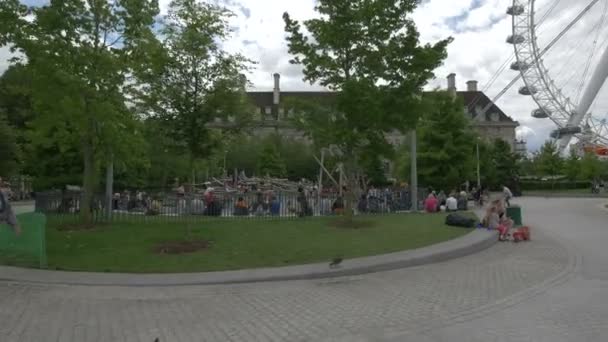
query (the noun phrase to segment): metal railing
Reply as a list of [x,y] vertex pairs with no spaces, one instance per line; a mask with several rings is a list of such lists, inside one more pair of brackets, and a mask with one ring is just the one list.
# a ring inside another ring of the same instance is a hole
[[[122,220],[179,219],[201,220],[210,218],[259,219],[287,219],[301,217],[338,215],[342,213],[346,205],[345,200],[335,193],[325,193],[321,194],[311,193],[304,196],[298,192],[274,191],[241,193],[237,192],[216,193],[211,196],[202,194],[182,195],[171,193],[147,193],[125,192],[112,199],[112,210],[108,213],[103,194],[96,194],[93,199],[92,214],[96,222]],[[384,214],[410,210],[411,206],[410,194],[407,190],[390,189],[372,192],[359,198],[352,206],[356,214]],[[75,192],[47,191],[36,194],[35,211],[41,213],[61,217],[74,217],[80,212],[81,193]],[[420,190],[418,196],[420,209],[426,195],[426,191]]]

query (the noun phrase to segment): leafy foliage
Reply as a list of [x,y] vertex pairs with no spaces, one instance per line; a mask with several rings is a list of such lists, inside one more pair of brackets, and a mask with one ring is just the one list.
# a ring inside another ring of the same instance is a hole
[[474,156],[476,136],[472,129],[468,120],[463,112],[462,100],[452,97],[449,93],[438,92],[431,95],[428,100],[431,104],[419,124],[419,140],[418,167],[420,182],[424,184],[442,189],[448,189],[457,186],[474,177]]
[[134,126],[135,116],[125,105],[127,97],[125,84],[131,82],[130,76],[134,74],[134,65],[141,67],[143,48],[155,39],[151,28],[159,8],[156,0],[85,1],[81,0],[51,1],[48,5],[29,8],[20,4],[19,0],[6,0],[0,6],[0,17],[3,23],[0,29],[0,45],[10,45],[12,50],[20,52],[18,59],[27,62],[32,71],[32,101],[36,116],[32,123],[33,131],[32,140],[37,144],[43,145],[49,141],[60,142],[59,151],[76,142],[82,155],[84,196],[81,205],[81,214],[84,221],[91,221],[90,210],[93,192],[96,188],[98,163],[110,155],[121,161],[131,158],[133,147],[137,144],[139,135]]
[[176,141],[183,142],[183,147],[189,156],[192,170],[193,163],[198,159],[206,157],[220,146],[222,135],[216,130],[210,129],[209,124],[218,120],[228,120],[234,127],[246,120],[249,112],[244,94],[247,81],[241,73],[247,69],[247,60],[239,54],[230,55],[221,49],[221,43],[229,36],[230,30],[228,20],[232,13],[216,5],[192,0],[175,0],[170,3],[168,13],[164,18],[164,26],[161,31],[162,43],[156,47],[155,68],[147,74],[149,83],[142,85],[141,94],[149,94],[144,103],[147,112],[161,119],[168,127],[167,133]]
[[17,172],[19,167],[19,148],[17,144],[15,135],[13,134],[13,130],[8,124],[5,118],[4,118],[0,112],[0,176],[8,176]]
[[574,181],[580,177],[581,165],[580,158],[574,149],[571,148],[569,154],[568,158],[564,161],[564,171],[566,176],[570,181]]
[[395,130],[403,132],[414,125],[420,112],[422,88],[433,75],[433,70],[438,67],[446,56],[446,49],[451,39],[443,40],[435,44],[420,45],[417,28],[409,15],[419,2],[414,0],[385,0],[379,1],[357,0],[318,0],[315,9],[321,17],[304,21],[302,25],[287,13],[283,15],[289,50],[293,57],[291,63],[303,66],[304,79],[312,83],[316,82],[338,92],[334,100],[321,104],[298,104],[296,123],[314,142],[317,148],[332,147],[338,150],[353,189],[357,186],[354,181],[365,159],[392,156],[393,149],[385,135]]
[[494,169],[495,177],[494,181],[486,185],[496,188],[502,185],[510,185],[519,175],[519,156],[513,152],[511,146],[505,141],[501,139],[496,139],[493,144],[492,149],[492,163],[490,167]]
[[268,144],[264,148],[258,160],[258,168],[261,175],[265,176],[280,177],[284,177],[286,174],[286,168],[285,164],[280,155],[275,145]]
[[557,175],[562,171],[563,163],[561,156],[560,156],[558,148],[555,142],[551,141],[547,141],[541,148],[537,156],[536,157],[536,161],[539,173],[544,176],[549,176],[553,177]]
[[602,175],[603,167],[602,163],[595,154],[591,153],[586,153],[582,158],[580,162],[580,179],[583,180],[592,181],[598,179]]

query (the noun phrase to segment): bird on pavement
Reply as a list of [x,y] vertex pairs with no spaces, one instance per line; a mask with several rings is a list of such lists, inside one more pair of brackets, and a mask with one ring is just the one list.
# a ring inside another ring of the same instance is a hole
[[342,264],[343,258],[341,257],[337,257],[333,259],[332,260],[329,265],[330,268],[336,268],[340,267],[341,262]]

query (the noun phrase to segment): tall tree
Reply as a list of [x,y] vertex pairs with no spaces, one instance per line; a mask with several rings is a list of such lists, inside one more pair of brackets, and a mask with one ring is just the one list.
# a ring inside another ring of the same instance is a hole
[[427,100],[431,102],[429,109],[421,118],[419,124],[419,145],[418,168],[420,180],[422,184],[442,189],[458,188],[461,184],[473,178],[474,172],[474,156],[476,137],[463,110],[464,106],[462,100],[444,92],[438,92],[429,95]]
[[575,150],[571,147],[568,158],[564,161],[564,171],[567,178],[571,181],[575,181],[580,177],[581,173],[581,163],[580,158]]
[[17,172],[19,168],[19,150],[13,128],[9,126],[6,119],[0,111],[0,177],[2,176],[6,177]]
[[231,32],[228,21],[233,14],[226,9],[213,4],[191,0],[174,0],[169,5],[168,13],[164,18],[161,33],[163,49],[157,55],[157,68],[150,76],[149,82],[142,90],[150,95],[145,104],[151,113],[165,121],[174,140],[183,142],[185,151],[188,155],[192,173],[195,161],[208,156],[220,146],[222,135],[218,130],[210,128],[209,125],[219,119],[226,124],[225,128],[237,128],[248,119],[249,110],[245,96],[246,79],[243,74],[247,69],[249,61],[239,54],[230,54],[223,50],[221,45],[229,36]]
[[563,162],[556,144],[554,141],[548,141],[544,143],[536,157],[536,162],[538,166],[539,173],[544,176],[550,176],[553,184],[555,176],[559,175],[562,170]]
[[602,175],[603,167],[602,163],[594,153],[586,153],[581,160],[580,165],[580,179],[588,181],[592,181],[598,179]]
[[350,183],[349,191],[358,187],[355,176],[361,172],[361,161],[367,154],[390,156],[392,149],[386,138],[386,133],[406,130],[414,125],[421,106],[420,96],[422,88],[433,75],[433,70],[439,66],[447,55],[446,49],[451,39],[443,40],[435,44],[420,45],[418,31],[410,15],[419,2],[415,0],[318,0],[315,9],[320,17],[303,21],[304,31],[301,23],[293,19],[287,12],[283,15],[289,50],[293,57],[291,63],[303,66],[304,80],[327,87],[338,92],[334,101],[326,104],[326,108],[310,105],[300,105],[297,122],[318,147],[332,147],[338,150]]
[[266,144],[263,149],[258,159],[258,169],[261,176],[283,177],[286,176],[286,166],[277,148],[274,144]]
[[5,0],[0,5],[0,17],[3,23],[0,27],[0,45],[10,45],[13,50],[19,52],[17,59],[27,61],[33,72],[32,93],[34,108],[38,115],[34,123],[35,132],[46,139],[50,136],[56,140],[77,138],[83,162],[83,197],[81,201],[81,218],[90,223],[92,198],[97,182],[98,162],[111,151],[115,156],[129,158],[132,145],[131,137],[137,137],[132,124],[135,118],[125,105],[128,77],[133,74],[133,65],[139,65],[146,54],[144,48],[155,38],[151,28],[159,8],[156,0],[76,0],[52,1],[46,6],[29,8],[20,4],[19,0]]
[[489,185],[496,187],[501,185],[507,185],[511,186],[515,180],[519,177],[519,162],[520,158],[518,154],[513,152],[511,145],[502,139],[496,139],[493,143],[492,155],[493,155],[491,168],[492,166],[495,170],[496,176],[495,183]]

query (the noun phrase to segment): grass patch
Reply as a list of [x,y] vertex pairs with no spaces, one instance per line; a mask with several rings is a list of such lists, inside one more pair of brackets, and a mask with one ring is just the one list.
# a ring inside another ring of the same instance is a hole
[[[47,228],[47,247],[49,268],[67,270],[146,273],[155,272],[197,272],[280,266],[329,261],[336,257],[351,258],[392,252],[421,247],[462,236],[471,230],[445,226],[445,214],[401,214],[360,218],[355,218],[355,226],[363,225],[362,229],[347,229],[343,225],[338,228],[331,225],[337,221],[333,217],[286,220],[236,220],[212,219],[196,223],[154,221],[117,223],[98,227],[89,231],[85,230],[67,231],[58,229],[66,224],[50,217]],[[190,241],[204,242],[195,252],[178,254],[160,253],[158,247],[164,244],[174,244],[184,240],[189,233]]]

